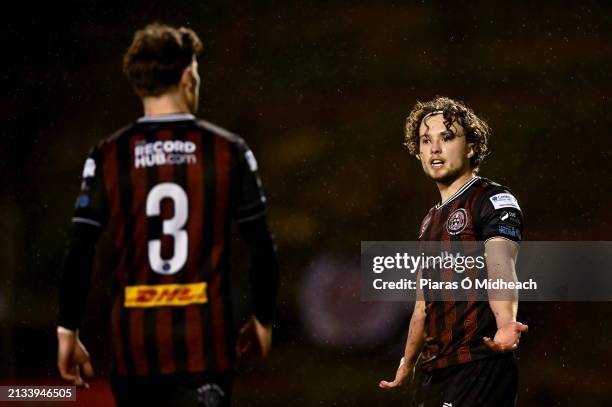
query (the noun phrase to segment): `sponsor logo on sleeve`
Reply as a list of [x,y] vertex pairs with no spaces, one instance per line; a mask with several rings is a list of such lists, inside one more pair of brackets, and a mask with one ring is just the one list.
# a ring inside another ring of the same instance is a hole
[[88,195],[86,194],[81,194],[77,199],[76,204],[76,208],[84,208],[88,206],[90,201],[90,199]]
[[206,291],[207,284],[203,282],[198,283],[182,284],[143,285],[135,286],[125,286],[125,296],[124,307],[150,307],[173,306],[184,306],[192,304],[200,304],[208,302]]
[[505,223],[511,225],[516,226],[520,226],[521,222],[521,221],[519,217],[516,212],[512,211],[507,211],[507,210],[502,212],[500,216],[500,220]]
[[500,235],[505,236],[521,239],[521,235],[520,230],[512,226],[503,225],[499,225],[498,230],[500,234]]
[[85,162],[82,175],[83,178],[93,177],[95,176],[96,166],[95,160],[91,158],[88,158]]
[[501,193],[491,196],[489,199],[493,205],[495,209],[508,208],[514,208],[520,210],[520,208],[516,199],[512,194],[506,193]]

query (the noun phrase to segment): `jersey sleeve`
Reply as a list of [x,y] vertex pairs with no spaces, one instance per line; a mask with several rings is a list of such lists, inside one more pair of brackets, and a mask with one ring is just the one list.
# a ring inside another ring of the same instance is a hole
[[105,225],[107,218],[107,203],[104,186],[103,175],[103,163],[101,151],[99,147],[94,147],[85,161],[82,173],[80,191],[75,203],[75,208],[73,213],[72,222],[86,224],[101,227]]
[[257,171],[258,169],[257,162],[252,152],[242,140],[238,144],[236,161],[235,186],[233,217],[237,223],[247,222],[264,216],[266,212],[266,198],[263,191],[261,181]]
[[517,199],[509,190],[502,187],[495,187],[486,192],[482,199],[479,212],[479,223],[481,231],[481,239],[485,241],[495,237],[499,237],[518,242],[522,241],[523,225],[523,215]]

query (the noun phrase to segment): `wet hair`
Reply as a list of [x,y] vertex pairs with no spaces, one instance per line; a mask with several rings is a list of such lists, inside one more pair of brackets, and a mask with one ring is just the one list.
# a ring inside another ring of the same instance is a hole
[[466,106],[463,102],[454,100],[447,97],[436,96],[433,100],[426,102],[417,102],[406,120],[404,144],[411,155],[416,156],[419,152],[419,129],[422,122],[425,117],[435,114],[442,114],[444,119],[444,124],[447,130],[454,133],[452,127],[453,123],[459,124],[463,129],[467,143],[473,144],[474,155],[470,159],[470,165],[476,171],[489,152],[488,145],[489,138],[491,134],[491,130],[485,121],[476,116],[472,109]]
[[153,23],[135,33],[132,43],[126,52],[123,59],[123,70],[133,88],[140,97],[161,95],[179,83],[182,73],[202,51],[202,43],[193,30],[183,27],[177,28],[157,23]]

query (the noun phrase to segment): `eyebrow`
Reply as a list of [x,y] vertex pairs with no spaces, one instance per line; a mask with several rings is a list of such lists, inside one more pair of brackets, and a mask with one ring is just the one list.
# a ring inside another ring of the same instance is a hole
[[[443,136],[448,135],[456,135],[452,131],[446,130],[439,133],[439,134]],[[431,135],[427,133],[429,132],[424,133],[426,134],[419,135],[419,138],[428,137]]]

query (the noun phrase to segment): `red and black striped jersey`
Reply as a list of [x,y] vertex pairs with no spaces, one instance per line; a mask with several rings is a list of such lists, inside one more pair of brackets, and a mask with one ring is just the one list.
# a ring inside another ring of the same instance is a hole
[[[497,236],[518,242],[522,239],[523,217],[518,201],[508,189],[487,179],[480,177],[474,177],[443,203],[438,204],[431,208],[421,223],[419,238],[422,250],[429,253],[440,252],[455,253],[473,249],[476,245],[464,243],[470,241],[484,242]],[[442,301],[426,301],[426,312],[425,329],[426,339],[422,357],[422,367],[425,371],[484,358],[496,354],[483,343],[483,336],[493,337],[497,329],[494,315],[487,301],[471,301],[457,301],[447,298]]]
[[77,199],[73,222],[111,228],[113,244],[113,271],[112,340],[115,357],[115,368],[118,374],[141,375],[210,370],[227,370],[233,367],[235,347],[228,280],[228,259],[230,221],[242,222],[264,216],[266,207],[254,156],[242,139],[216,126],[187,114],[170,115],[146,116],[99,143],[91,152],[85,163],[81,191]]

